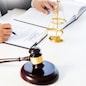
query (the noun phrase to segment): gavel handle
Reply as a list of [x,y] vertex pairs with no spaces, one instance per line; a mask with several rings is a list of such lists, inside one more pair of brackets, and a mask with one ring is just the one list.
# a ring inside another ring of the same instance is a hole
[[6,58],[0,59],[0,63],[12,62],[21,61],[30,61],[30,57],[28,56],[24,57],[14,58]]

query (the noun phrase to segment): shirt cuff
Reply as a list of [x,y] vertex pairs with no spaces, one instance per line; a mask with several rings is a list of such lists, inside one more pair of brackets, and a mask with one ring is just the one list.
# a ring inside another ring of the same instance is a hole
[[31,2],[31,6],[34,7],[34,5],[33,4],[35,0],[32,0]]

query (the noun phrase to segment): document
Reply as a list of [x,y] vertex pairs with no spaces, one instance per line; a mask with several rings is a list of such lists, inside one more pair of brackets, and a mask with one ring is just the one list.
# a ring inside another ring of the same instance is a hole
[[73,15],[63,27],[62,29],[64,29],[72,23],[77,20],[78,20],[78,19],[86,10],[86,6],[82,6],[79,10],[77,14]]
[[[7,44],[10,44],[16,46],[22,47],[25,48],[29,48],[38,43],[47,36],[47,28],[48,28],[51,21],[51,19],[54,15],[53,12],[51,12],[47,15],[39,11],[34,8],[31,8],[26,11],[26,12],[10,21],[9,23],[11,23],[13,32],[17,33],[15,34],[17,35],[12,34],[8,41],[4,42]],[[72,2],[71,3],[69,2],[66,2],[62,3],[62,8],[60,10],[62,13],[63,11],[64,17],[67,21],[64,25],[63,23],[62,29],[66,28],[69,25],[74,21],[78,19],[85,11],[86,10],[86,6],[83,4],[76,3]]]
[[[66,27],[72,23],[72,22],[76,20],[84,13],[86,9],[86,5],[81,3],[79,3],[72,1],[64,1],[66,2],[61,2],[61,8],[59,10],[60,14],[59,15],[63,14],[62,15],[64,16],[61,16],[67,20],[67,22],[66,22],[62,25],[62,29],[66,28]],[[41,27],[41,26],[45,28],[48,28],[52,17],[54,17],[54,16],[53,12],[49,12],[49,14],[48,15],[44,14],[41,12],[40,12],[34,8],[30,8],[30,9],[25,12],[25,13],[14,19],[14,20],[25,23],[35,25]]]
[[11,35],[8,41],[4,42],[7,44],[8,44],[20,47],[28,49],[32,47],[33,45],[37,45],[37,43],[39,43],[41,41],[47,36],[46,29],[39,27],[31,25],[26,24],[21,22],[16,22],[18,21],[11,20],[9,23],[11,24],[13,32],[17,33],[15,34],[17,35],[11,34]]

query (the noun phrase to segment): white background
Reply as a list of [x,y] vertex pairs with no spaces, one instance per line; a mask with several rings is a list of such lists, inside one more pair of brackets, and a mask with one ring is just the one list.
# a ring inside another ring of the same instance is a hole
[[74,1],[85,2],[86,4],[86,0],[76,0]]

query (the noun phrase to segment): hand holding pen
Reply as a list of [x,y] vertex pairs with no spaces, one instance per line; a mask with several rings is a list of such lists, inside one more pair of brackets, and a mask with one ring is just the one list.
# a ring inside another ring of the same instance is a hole
[[12,33],[14,34],[15,35],[14,31],[13,33],[12,31],[11,26],[11,24],[7,23],[3,24],[0,24],[0,43],[4,42],[8,40]]
[[57,4],[55,1],[51,0],[33,0],[35,1],[31,3],[33,3],[33,7],[34,7],[40,11],[46,14],[48,14],[50,9],[50,11],[53,11],[54,10]]

